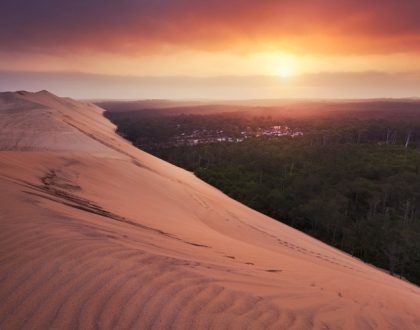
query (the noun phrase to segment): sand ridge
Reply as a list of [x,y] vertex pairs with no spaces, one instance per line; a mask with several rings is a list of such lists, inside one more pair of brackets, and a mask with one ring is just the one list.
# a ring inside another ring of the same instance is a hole
[[103,110],[91,104],[58,97],[44,91],[37,93],[0,93],[0,328],[5,329],[170,329],[420,329],[420,291],[418,287],[388,275],[381,271],[244,206],[196,178],[193,174],[173,166],[135,148],[115,134],[115,127],[102,116]]

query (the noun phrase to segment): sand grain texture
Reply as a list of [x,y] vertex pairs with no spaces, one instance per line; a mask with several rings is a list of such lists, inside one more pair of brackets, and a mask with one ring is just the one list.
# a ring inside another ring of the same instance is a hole
[[20,92],[0,94],[0,329],[318,329],[420,329],[420,288],[389,275],[284,225],[258,213],[234,201],[189,173],[136,149],[114,133],[115,127],[102,116],[102,109],[90,104],[57,97],[45,91],[37,93]]

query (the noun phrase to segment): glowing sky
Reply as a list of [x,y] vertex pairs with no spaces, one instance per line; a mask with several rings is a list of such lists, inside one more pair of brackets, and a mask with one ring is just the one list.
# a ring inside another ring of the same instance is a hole
[[[223,0],[0,0],[0,89],[14,88],[18,77],[22,87],[37,88],[36,81],[30,81],[35,72],[44,75],[54,90],[76,97],[86,97],[78,91],[76,77],[89,76],[91,97],[137,98],[134,81],[139,85],[138,97],[215,98],[227,98],[231,89],[233,98],[242,98],[239,86],[247,86],[255,97],[393,97],[420,96],[420,0],[371,0],[367,1],[343,0]],[[110,94],[100,91],[101,79],[109,80],[114,77],[119,83]],[[214,89],[216,80],[228,85],[222,94]],[[167,83],[177,79],[186,86],[182,91]],[[199,81],[203,86],[200,91],[189,89],[186,77],[191,81],[191,88]],[[146,92],[147,78],[154,87]],[[155,82],[159,76],[163,87]],[[266,76],[279,77],[277,82]]]

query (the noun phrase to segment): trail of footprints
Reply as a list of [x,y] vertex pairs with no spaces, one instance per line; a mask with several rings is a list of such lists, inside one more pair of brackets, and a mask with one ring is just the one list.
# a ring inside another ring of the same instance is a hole
[[[261,233],[266,236],[270,237],[276,241],[281,245],[285,247],[303,254],[314,257],[316,258],[334,265],[343,267],[356,272],[365,273],[363,270],[348,263],[341,262],[333,256],[329,256],[318,252],[313,251],[292,243],[281,239],[274,235],[268,233],[254,226],[248,224],[248,226]],[[231,218],[232,217],[241,222],[243,222],[236,215],[228,211],[227,212]],[[247,264],[253,264],[251,263],[244,263]],[[228,257],[230,256],[225,256]],[[268,271],[270,270],[265,270]]]
[[319,259],[326,262],[352,270],[357,272],[364,273],[364,271],[359,268],[347,263],[339,262],[335,257],[326,255],[318,252],[313,251],[292,243],[281,239],[274,235],[270,234],[251,225],[249,226],[263,234],[270,237],[275,240],[281,245],[285,247],[303,254],[311,256]]
[[360,269],[352,266],[346,263],[340,262],[334,257],[323,254],[310,250],[307,249],[281,239],[276,238],[280,245],[284,246],[291,249],[304,254],[313,256],[317,258],[330,263],[336,265],[352,270],[359,272],[364,272]]

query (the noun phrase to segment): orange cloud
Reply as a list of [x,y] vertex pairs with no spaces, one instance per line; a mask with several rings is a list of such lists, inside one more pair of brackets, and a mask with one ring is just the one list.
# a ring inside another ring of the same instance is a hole
[[234,52],[253,52],[257,50],[280,49],[296,53],[379,54],[420,51],[420,2],[416,0],[375,0],[365,1],[343,0],[262,0],[258,1],[242,0],[162,0],[158,1],[146,0],[40,0],[34,1],[4,0],[0,12],[0,43],[2,52],[23,51],[46,53],[88,52],[139,53],[160,53],[182,48],[208,50],[228,50]]

